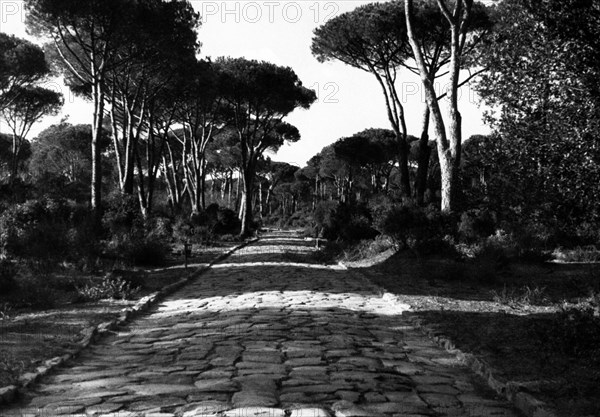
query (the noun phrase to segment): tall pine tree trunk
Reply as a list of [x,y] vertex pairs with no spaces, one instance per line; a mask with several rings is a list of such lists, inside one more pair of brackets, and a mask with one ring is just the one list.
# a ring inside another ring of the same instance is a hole
[[102,81],[97,78],[92,87],[93,91],[94,109],[92,127],[92,158],[91,193],[91,207],[94,213],[95,222],[97,227],[100,227],[102,212],[102,182],[101,159],[101,139],[104,111],[104,95],[102,85]]
[[424,204],[424,199],[427,188],[427,183],[429,167],[429,163],[431,155],[431,149],[429,145],[429,135],[428,133],[430,117],[430,113],[429,106],[426,105],[423,117],[423,123],[421,135],[419,142],[418,163],[417,172],[415,182],[415,188],[417,204],[422,205]]

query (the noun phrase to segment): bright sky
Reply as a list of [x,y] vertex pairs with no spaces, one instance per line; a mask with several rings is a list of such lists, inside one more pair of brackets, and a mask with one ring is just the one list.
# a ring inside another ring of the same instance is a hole
[[[314,89],[319,100],[307,110],[296,110],[286,120],[299,128],[302,138],[298,143],[283,146],[272,159],[302,166],[323,147],[341,138],[371,127],[389,128],[383,96],[379,85],[372,75],[337,62],[320,64],[310,52],[313,30],[335,16],[372,1],[354,0],[340,1],[318,0],[210,1],[190,0],[194,7],[203,17],[203,24],[199,31],[199,38],[202,43],[201,56],[214,58],[221,56],[242,57],[268,61],[293,68],[305,86]],[[406,71],[399,78],[397,87],[404,102],[409,133],[419,136],[424,100],[418,76]],[[67,116],[70,123],[88,123],[91,118],[91,108],[86,102],[74,97],[60,81],[51,81],[45,86],[64,93],[66,103],[60,116],[45,119],[33,128],[31,138],[43,129]],[[482,110],[478,106],[478,100],[474,92],[467,86],[461,89],[460,109],[463,116],[463,138],[490,131],[482,122]],[[18,0],[0,0],[0,30],[36,41],[25,34],[23,2]],[[438,91],[444,91],[444,82],[440,81]]]

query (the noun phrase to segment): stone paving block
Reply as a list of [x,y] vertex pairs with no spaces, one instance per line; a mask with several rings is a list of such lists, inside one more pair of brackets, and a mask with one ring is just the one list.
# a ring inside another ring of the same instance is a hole
[[311,385],[291,387],[287,387],[282,389],[281,391],[283,394],[293,392],[303,392],[308,394],[317,393],[333,393],[340,390],[344,390],[351,389],[353,385],[346,384],[330,383],[332,384],[320,385]]
[[197,380],[194,384],[198,391],[213,392],[235,392],[237,389],[237,385],[228,378],[222,378],[218,379],[206,379],[208,380],[201,379]]
[[440,407],[445,408],[452,407],[460,405],[460,403],[456,397],[452,395],[441,394],[429,393],[421,394],[420,393],[420,397],[428,404],[433,407]]
[[416,388],[419,393],[435,393],[453,395],[458,395],[460,392],[455,388],[449,385],[437,384],[439,385],[418,385]]
[[229,402],[221,401],[203,401],[201,402],[191,403],[185,406],[178,409],[178,413],[183,413],[183,417],[193,417],[203,415],[211,415],[226,411],[231,409],[233,405]]
[[105,403],[101,404],[95,405],[85,408],[85,413],[89,415],[111,413],[120,410],[123,406],[123,404],[113,403]]
[[151,396],[169,394],[176,394],[184,396],[190,394],[200,389],[196,386],[190,385],[162,384],[143,384],[139,385],[130,385],[123,387],[128,390],[133,391],[136,395],[145,396]]
[[186,400],[180,397],[166,396],[159,397],[154,397],[149,399],[145,399],[141,401],[134,402],[126,406],[129,411],[146,411],[156,409],[162,411],[163,408],[165,408],[181,406],[186,404]]
[[367,392],[363,394],[364,398],[365,401],[369,403],[383,402],[387,401],[387,399],[382,393],[378,392]]
[[285,410],[277,408],[261,407],[245,407],[243,408],[235,408],[224,412],[223,415],[227,417],[285,417]]
[[242,360],[246,362],[256,362],[263,363],[261,362],[272,364],[282,364],[282,354],[276,351],[276,352],[256,352],[249,353],[245,352],[242,356]]
[[346,401],[340,401],[335,403],[331,407],[337,417],[379,417],[384,414],[376,411],[369,411],[362,407],[350,402]]
[[448,377],[432,375],[418,375],[410,378],[417,384],[422,385],[446,384],[451,384],[455,381],[452,378]]
[[355,391],[345,390],[339,390],[335,392],[336,396],[341,400],[348,401],[353,403],[358,402],[358,401],[360,397],[360,393]]
[[271,407],[276,405],[278,401],[274,392],[257,391],[239,391],[234,393],[232,397],[232,402],[236,408],[249,407]]
[[186,399],[189,403],[194,403],[198,402],[211,401],[228,402],[230,398],[231,394],[226,392],[201,392],[193,394],[187,396]]
[[316,356],[312,357],[301,357],[289,359],[285,361],[284,365],[293,367],[314,366],[322,365],[323,362],[320,356]]
[[394,370],[399,373],[405,375],[416,375],[424,373],[424,368],[416,364],[408,362],[404,362],[406,363],[398,363],[400,364],[394,366]]
[[387,399],[391,402],[408,403],[418,405],[426,406],[426,404],[415,392],[409,391],[395,391],[393,392],[386,392],[384,393]]
[[463,407],[465,411],[465,415],[469,417],[478,417],[482,416],[489,417],[516,417],[521,415],[514,412],[507,408],[501,407],[494,407],[483,405],[471,404]]
[[414,414],[427,413],[429,408],[425,405],[420,405],[412,403],[400,402],[382,402],[380,403],[368,403],[361,405],[365,410],[381,414]]
[[291,410],[289,417],[330,417],[330,415],[325,409],[321,408],[296,408]]

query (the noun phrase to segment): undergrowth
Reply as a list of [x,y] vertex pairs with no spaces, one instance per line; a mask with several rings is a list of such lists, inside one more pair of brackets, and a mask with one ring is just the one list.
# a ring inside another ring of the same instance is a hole
[[130,300],[134,298],[141,289],[138,287],[133,287],[130,282],[120,277],[105,277],[102,281],[89,283],[81,287],[77,287],[77,293],[78,301],[82,302],[89,301],[97,301],[103,299],[111,299]]

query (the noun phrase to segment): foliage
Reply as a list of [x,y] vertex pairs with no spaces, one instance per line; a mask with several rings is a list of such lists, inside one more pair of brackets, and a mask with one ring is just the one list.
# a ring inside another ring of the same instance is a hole
[[439,211],[433,207],[425,208],[419,207],[411,201],[405,201],[401,203],[395,203],[387,208],[379,209],[378,214],[375,220],[375,226],[378,231],[394,239],[398,245],[420,250],[426,249],[429,245],[430,249],[446,251],[448,244],[442,239],[447,235],[453,233],[452,220],[450,217],[442,215]]
[[491,205],[501,208],[520,208],[523,217],[529,217],[531,211],[541,210],[544,217],[559,225],[567,233],[583,222],[596,222],[600,214],[596,202],[599,198],[597,185],[600,181],[600,124],[600,97],[597,80],[600,73],[597,57],[600,10],[595,2],[566,1],[508,0],[497,5],[497,32],[483,51],[482,64],[489,68],[478,83],[478,90],[485,103],[498,110],[487,115],[497,133],[480,147],[481,167],[486,170],[487,183],[482,192]]
[[497,222],[494,214],[487,210],[480,210],[474,209],[462,213],[458,227],[458,232],[462,238],[468,241],[473,241],[493,235],[496,229]]
[[325,218],[324,224],[323,237],[327,239],[340,239],[346,241],[358,241],[366,239],[373,239],[378,233],[372,226],[372,216],[366,205],[362,204],[353,204],[339,203],[335,209]]
[[0,110],[11,104],[14,99],[19,97],[15,94],[18,89],[29,87],[40,81],[49,74],[49,69],[45,59],[44,53],[40,47],[26,40],[0,32]]
[[0,293],[5,294],[9,293],[17,287],[16,277],[17,269],[13,262],[9,260],[5,259],[0,259]]
[[77,287],[78,302],[96,301],[104,299],[111,299],[130,300],[134,298],[140,290],[139,287],[132,287],[131,283],[121,277],[105,277],[99,282],[92,282],[80,287]]
[[104,227],[108,231],[109,239],[107,246],[108,251],[119,257],[138,265],[159,266],[164,264],[169,249],[167,242],[171,237],[171,225],[163,219],[151,217],[144,219],[139,208],[139,200],[132,196],[116,196],[110,200],[102,220]]
[[545,287],[534,286],[536,287],[524,286],[518,289],[516,288],[510,288],[505,285],[500,292],[493,290],[491,294],[494,302],[516,308],[524,306],[537,305],[546,305],[550,302],[545,292]]
[[371,259],[376,256],[394,247],[394,243],[388,236],[379,235],[373,240],[365,240],[359,241],[357,245],[352,246],[348,249],[344,250],[343,256],[345,261],[359,261]]
[[585,247],[577,247],[571,250],[559,248],[555,250],[552,254],[556,260],[564,262],[584,262],[589,263],[596,262],[600,262],[600,251],[595,245],[590,245]]
[[210,244],[216,239],[217,235],[232,235],[240,232],[241,223],[235,212],[231,209],[219,207],[217,204],[211,204],[204,210],[197,213],[193,213],[189,218],[178,217],[173,226],[173,236],[176,241],[203,244]]
[[[553,318],[548,328],[537,330],[535,332],[540,339],[544,350],[563,357],[585,359],[588,366],[591,364],[598,364],[600,360],[600,318],[594,308],[590,306],[568,307],[564,306]],[[596,374],[593,378],[600,376]]]
[[77,259],[86,255],[84,251],[90,247],[80,245],[84,236],[89,242],[89,223],[86,219],[86,209],[78,207],[64,200],[57,200],[44,198],[39,200],[32,200],[11,207],[0,215],[0,253],[7,257],[34,259],[43,262],[55,263],[65,259]]
[[[90,125],[72,125],[66,122],[62,122],[59,124],[50,126],[41,132],[32,144],[32,154],[29,164],[29,172],[35,182],[40,186],[44,194],[52,194],[81,201],[89,201],[89,183],[91,179],[91,158],[90,149],[92,138],[92,130]],[[107,131],[103,130],[100,147],[103,152],[107,151],[110,144],[110,138]],[[105,167],[105,172],[109,170]]]

